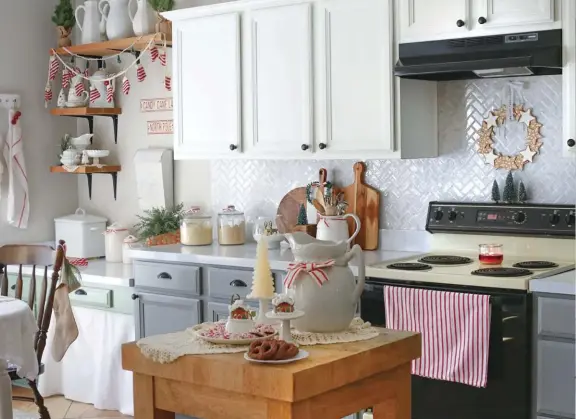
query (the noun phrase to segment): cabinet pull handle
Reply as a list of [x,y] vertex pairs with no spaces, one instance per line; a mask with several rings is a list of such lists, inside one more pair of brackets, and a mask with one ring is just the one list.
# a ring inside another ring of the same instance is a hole
[[482,16],[478,18],[478,23],[481,24],[485,24],[487,21],[488,20],[484,17]]
[[457,19],[456,25],[459,27],[463,27],[465,25],[465,21],[464,21],[460,19],[458,21]]
[[12,285],[11,288],[10,286],[11,290],[15,290],[16,288],[16,284]]
[[568,139],[567,143],[568,147],[574,147],[576,145],[576,141],[573,139]]
[[237,145],[233,144],[229,144],[231,145],[229,147],[231,151],[235,151],[237,149]]
[[309,145],[305,144],[302,144],[301,147],[302,150],[305,151],[309,149]]
[[237,287],[247,287],[247,285],[244,281],[237,279],[234,280],[230,282],[230,286]]
[[170,280],[172,279],[171,275],[165,272],[163,272],[157,275],[157,279],[166,280]]
[[131,295],[132,300],[135,300],[139,298],[139,295],[137,294],[132,294],[132,297]]
[[323,150],[328,146],[324,143],[320,143],[319,146],[320,149]]
[[79,289],[75,291],[75,295],[87,295],[87,292],[86,291],[82,289]]

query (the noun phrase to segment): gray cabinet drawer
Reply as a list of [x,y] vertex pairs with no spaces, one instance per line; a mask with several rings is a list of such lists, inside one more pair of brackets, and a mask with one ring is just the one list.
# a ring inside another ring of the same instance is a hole
[[209,302],[207,305],[208,312],[205,320],[208,322],[218,322],[216,321],[227,319],[229,315],[228,304],[220,303]]
[[72,305],[80,306],[102,308],[113,308],[113,291],[109,289],[96,288],[84,286],[69,294]]
[[576,305],[574,299],[557,298],[537,297],[538,327],[538,333],[541,335],[549,335],[570,338],[575,338]]
[[250,293],[253,280],[253,270],[241,270],[209,267],[206,270],[206,274],[208,291],[208,295],[214,298],[219,298],[229,300],[234,294],[238,294],[243,300]]
[[167,290],[192,295],[200,295],[200,268],[196,266],[176,264],[170,264],[136,261],[134,264],[135,286],[139,288],[152,288],[162,290]]
[[576,347],[574,343],[555,341],[539,340],[537,346],[538,355],[537,366],[537,410],[538,414],[547,414],[569,418],[575,418],[575,364]]

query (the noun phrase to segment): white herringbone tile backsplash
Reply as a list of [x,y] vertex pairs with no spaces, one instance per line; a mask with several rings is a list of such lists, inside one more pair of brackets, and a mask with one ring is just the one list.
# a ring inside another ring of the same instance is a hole
[[[476,133],[488,111],[501,105],[500,95],[509,79],[444,82],[439,84],[438,99],[439,119],[440,157],[432,159],[404,160],[368,160],[366,182],[382,191],[381,228],[397,230],[423,230],[427,206],[430,200],[473,201],[489,201],[493,179],[503,183],[507,172],[485,165],[475,149]],[[212,201],[217,210],[231,203],[246,211],[248,216],[274,215],[279,201],[291,189],[317,179],[319,167],[328,168],[330,180],[345,186],[352,181],[352,161],[344,160],[309,161],[212,161]],[[543,147],[532,163],[526,163],[524,171],[515,171],[515,179],[524,181],[528,190],[530,202],[574,204],[576,200],[576,161],[562,157],[562,117],[561,76],[543,76],[517,79],[525,82],[523,94],[526,106],[531,108],[542,125]],[[504,129],[499,129],[496,140],[497,150],[505,154],[513,154],[524,148],[525,134],[520,124],[508,124],[504,138]]]

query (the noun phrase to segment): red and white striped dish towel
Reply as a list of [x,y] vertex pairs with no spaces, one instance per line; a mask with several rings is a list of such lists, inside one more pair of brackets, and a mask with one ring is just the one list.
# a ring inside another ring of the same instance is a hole
[[490,323],[490,296],[484,295],[450,292],[400,287],[384,286],[384,297],[386,324],[389,329],[414,331],[422,333],[422,357],[412,362],[412,374],[440,380],[457,382],[477,387],[486,387],[488,362]]

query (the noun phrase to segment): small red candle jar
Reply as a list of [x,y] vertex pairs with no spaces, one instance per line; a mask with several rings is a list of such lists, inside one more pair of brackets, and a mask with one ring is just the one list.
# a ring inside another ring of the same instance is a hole
[[488,265],[500,265],[503,260],[503,245],[499,244],[480,244],[479,247],[479,259],[480,263]]

